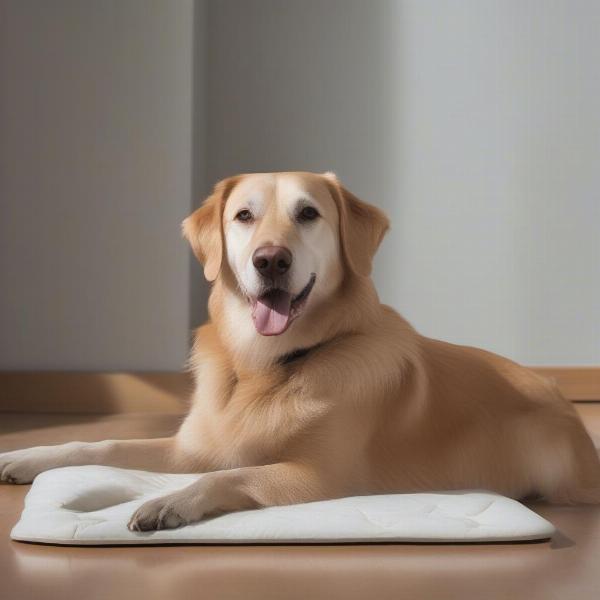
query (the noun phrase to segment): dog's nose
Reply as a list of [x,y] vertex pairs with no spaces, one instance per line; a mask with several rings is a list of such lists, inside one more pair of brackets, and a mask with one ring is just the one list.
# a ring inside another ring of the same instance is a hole
[[253,264],[257,270],[262,276],[272,279],[284,274],[288,271],[292,263],[292,254],[287,248],[280,246],[264,246],[256,249],[252,257]]

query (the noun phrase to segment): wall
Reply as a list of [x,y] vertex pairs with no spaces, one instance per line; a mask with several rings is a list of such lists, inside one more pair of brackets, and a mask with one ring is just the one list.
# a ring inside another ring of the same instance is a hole
[[600,113],[600,79],[596,76],[600,42],[596,34],[600,20],[600,4],[588,2],[502,2],[471,0],[447,3],[430,0],[363,2],[359,0],[297,0],[288,4],[272,0],[220,0],[209,4],[209,179],[241,171],[306,169],[319,171],[334,170],[356,193],[387,210],[394,224],[376,262],[375,278],[383,300],[399,309],[422,333],[455,342],[483,346],[528,364],[596,364],[600,362],[600,252],[598,230],[600,223]]
[[179,223],[190,211],[192,178],[192,113],[194,5],[192,1],[105,0],[101,2],[5,0],[0,4],[0,308],[0,369],[42,369],[143,370],[180,368],[186,356],[189,335],[190,307],[189,252],[180,236]]
[[400,140],[398,198],[385,203],[397,226],[381,256],[379,278],[384,297],[400,308],[426,333],[455,341],[485,346],[528,364],[600,364],[600,113],[600,79],[596,76],[600,42],[597,33],[600,22],[600,4],[582,1],[484,2],[464,1],[456,3],[406,2],[401,4],[398,119],[390,118]]
[[236,172],[292,169],[333,170],[360,196],[385,208],[394,223],[376,261],[375,278],[383,300],[397,308],[425,334],[455,342],[484,346],[528,364],[598,364],[600,360],[600,254],[598,230],[600,223],[600,79],[596,78],[600,5],[582,0],[529,1],[319,0],[104,1],[0,1],[0,369],[177,369],[185,359],[189,328],[204,319],[207,288],[179,233],[179,222],[218,179]]

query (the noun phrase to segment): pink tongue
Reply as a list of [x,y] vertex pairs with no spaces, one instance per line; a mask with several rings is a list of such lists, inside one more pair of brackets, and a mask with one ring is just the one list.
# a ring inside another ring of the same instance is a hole
[[256,330],[262,335],[268,336],[273,335],[278,335],[284,332],[290,319],[291,297],[287,292],[278,290],[258,299],[253,309],[252,315]]

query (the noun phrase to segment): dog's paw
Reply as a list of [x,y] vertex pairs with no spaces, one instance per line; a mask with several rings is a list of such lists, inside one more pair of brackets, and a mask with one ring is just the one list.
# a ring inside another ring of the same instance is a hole
[[40,448],[32,448],[30,449],[19,450],[0,454],[0,481],[13,484],[24,484],[31,483],[35,476],[44,470],[43,465],[43,458],[40,452]]
[[180,492],[157,498],[146,502],[134,512],[127,526],[130,531],[147,531],[177,528],[201,520],[206,513],[206,505],[201,496],[192,495],[184,489]]
[[69,443],[52,446],[40,446],[3,453],[0,453],[0,482],[23,484],[31,483],[36,476],[42,472],[50,469],[78,463],[81,451],[85,444],[81,442],[69,442]]

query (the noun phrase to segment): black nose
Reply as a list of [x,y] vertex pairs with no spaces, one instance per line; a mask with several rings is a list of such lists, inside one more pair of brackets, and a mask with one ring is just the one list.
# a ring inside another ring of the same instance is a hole
[[286,273],[289,269],[292,263],[292,254],[287,248],[279,246],[263,246],[255,250],[252,258],[254,266],[261,275],[268,278],[273,279]]

